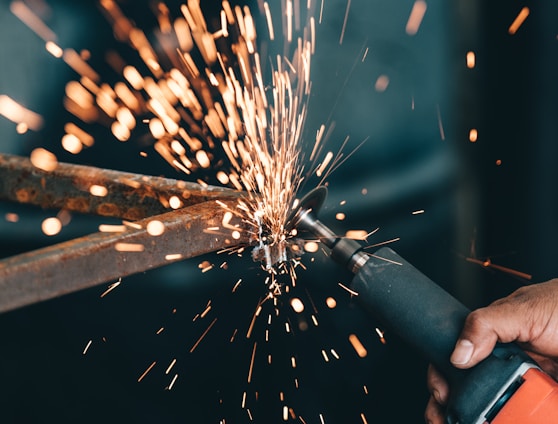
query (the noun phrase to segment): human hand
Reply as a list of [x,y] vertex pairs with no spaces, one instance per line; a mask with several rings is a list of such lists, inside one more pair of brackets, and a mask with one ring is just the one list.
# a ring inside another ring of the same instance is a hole
[[[489,356],[497,342],[506,343],[515,342],[522,348],[551,376],[558,380],[558,308],[558,278],[547,282],[523,287],[504,298],[498,300],[486,307],[475,310],[468,316],[450,359],[451,363],[458,368],[470,368]],[[427,385],[431,395],[425,411],[425,419],[430,424],[442,424],[444,420],[444,407],[449,396],[449,388],[445,379],[433,366],[429,366],[427,376]]]

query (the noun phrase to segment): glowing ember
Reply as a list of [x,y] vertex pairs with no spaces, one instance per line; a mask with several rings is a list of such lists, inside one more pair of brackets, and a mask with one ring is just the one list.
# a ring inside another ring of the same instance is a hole
[[513,36],[518,30],[524,22],[529,15],[530,11],[528,7],[523,7],[508,29],[508,33]]
[[331,309],[335,308],[337,305],[337,304],[336,300],[332,297],[328,297],[326,300],[326,305]]
[[41,227],[44,234],[48,236],[53,236],[59,234],[62,228],[62,224],[60,220],[58,218],[54,217],[50,217],[50,218],[45,219],[42,223]]
[[408,35],[414,35],[418,32],[427,8],[427,3],[423,0],[416,0],[413,5],[405,30]]
[[142,252],[146,249],[145,248],[143,244],[133,243],[124,243],[120,242],[115,244],[115,250],[121,252]]
[[363,358],[367,356],[367,351],[359,339],[355,334],[351,334],[349,337],[349,341],[360,358]]
[[291,305],[291,306],[296,313],[300,313],[304,311],[304,305],[302,301],[298,298],[292,298],[290,303]]
[[469,51],[466,55],[466,62],[467,68],[471,69],[475,67],[476,63],[476,56],[474,52],[473,51]]
[[58,165],[58,161],[55,155],[47,150],[43,148],[36,148],[31,152],[30,156],[30,160],[33,165],[37,168],[47,172],[51,172],[55,170]]
[[105,197],[108,193],[108,191],[106,187],[99,185],[95,185],[95,184],[90,186],[89,191],[91,195],[99,197]]
[[152,220],[147,224],[146,229],[148,233],[152,236],[159,236],[163,234],[165,230],[165,225],[160,221],[156,220]]
[[471,129],[469,132],[469,141],[473,143],[475,143],[478,139],[478,133],[477,129]]

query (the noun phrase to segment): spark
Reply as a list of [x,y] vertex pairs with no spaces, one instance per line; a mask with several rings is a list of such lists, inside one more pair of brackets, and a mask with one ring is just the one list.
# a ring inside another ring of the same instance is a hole
[[121,284],[122,280],[120,277],[119,280],[109,285],[108,288],[99,296],[102,298],[109,294],[110,292],[116,288]]
[[370,245],[366,246],[367,249],[374,248],[385,245],[390,244],[396,242],[400,240],[399,236],[398,238],[395,238]]
[[30,160],[33,165],[37,168],[47,172],[51,172],[56,169],[58,165],[58,161],[55,155],[49,151],[43,148],[36,148],[31,152],[30,156]]
[[380,75],[377,79],[374,86],[375,90],[380,93],[385,91],[388,87],[390,80],[388,76],[386,75]]
[[290,303],[291,305],[291,306],[296,313],[300,313],[304,311],[304,305],[302,301],[298,298],[292,298]]
[[515,35],[518,30],[530,14],[530,11],[528,7],[523,7],[518,14],[508,29],[508,33],[511,35]]
[[343,289],[350,293],[352,296],[356,296],[360,295],[356,291],[352,290],[351,289],[340,282],[337,284]]
[[387,343],[386,342],[384,335],[384,332],[378,328],[376,326],[375,330],[380,339],[381,343],[383,344]]
[[351,5],[351,0],[347,0],[347,4],[344,17],[343,24],[341,32],[340,40],[339,41],[339,45],[342,45],[344,37],[348,19],[350,9]]
[[10,11],[16,16],[36,34],[46,42],[52,42],[56,41],[56,34],[26,5],[24,1],[16,0],[18,1],[12,1],[10,5]]
[[467,68],[472,69],[476,66],[476,56],[474,52],[472,51],[468,51],[466,55],[466,62]]
[[104,197],[108,194],[108,190],[106,187],[99,185],[94,184],[90,186],[89,191],[91,195],[99,197]]
[[158,220],[153,220],[147,223],[146,229],[147,233],[152,236],[158,236],[162,235],[165,231],[165,227],[164,223]]
[[326,300],[326,304],[328,308],[333,309],[337,306],[337,302],[336,301],[333,297],[328,297]]
[[368,352],[359,339],[355,334],[351,334],[349,337],[349,341],[359,357],[362,358],[366,357]]
[[170,261],[175,261],[179,260],[183,258],[183,255],[179,253],[174,253],[176,254],[169,254],[165,255],[165,260]]
[[217,318],[214,318],[214,319],[209,325],[199,338],[192,347],[189,352],[192,354],[201,342],[206,336],[217,321]]
[[532,280],[532,275],[515,270],[511,268],[500,265],[494,264],[490,259],[482,260],[474,258],[468,257],[467,256],[466,261],[477,264],[482,266],[482,267],[495,269],[518,277],[527,280]]
[[176,363],[176,359],[173,359],[166,370],[165,369],[165,374],[167,374],[168,375],[171,371],[173,367],[174,367]]
[[173,387],[178,378],[178,374],[175,374],[171,382],[168,387],[169,392]]
[[469,140],[471,143],[475,143],[478,139],[478,133],[477,129],[473,129],[475,128],[471,129],[470,128],[469,135]]
[[137,243],[130,243],[120,242],[115,244],[115,250],[121,252],[142,252],[145,250],[145,246],[143,244]]
[[141,375],[138,379],[137,381],[138,383],[142,381],[145,377],[153,368],[156,364],[156,361],[153,361],[148,367]]
[[5,216],[5,220],[8,222],[13,223],[17,223],[19,220],[19,215],[15,213],[6,213]]
[[445,133],[441,115],[441,113],[439,105],[437,103],[436,107],[438,124],[441,140],[444,141],[445,139]]
[[250,363],[247,380],[248,383],[251,383],[253,370],[253,366],[254,364],[257,346],[257,342],[254,342],[251,358]]
[[92,343],[92,340],[89,340],[84,349],[82,353],[84,355],[86,354],[90,347]]
[[49,217],[51,218],[47,218],[42,222],[41,227],[44,234],[48,236],[53,236],[59,234],[62,228],[62,224],[60,220],[58,218],[54,217]]
[[419,209],[421,210],[416,210],[411,213],[413,215],[420,215],[425,213],[425,210],[423,209]]
[[101,224],[100,224],[98,228],[99,232],[116,232],[114,233],[122,232],[126,231],[126,226],[124,225]]
[[405,30],[408,35],[412,36],[416,35],[419,29],[422,22],[424,16],[426,12],[427,6],[426,2],[423,0],[416,0],[413,5],[410,15],[407,22]]

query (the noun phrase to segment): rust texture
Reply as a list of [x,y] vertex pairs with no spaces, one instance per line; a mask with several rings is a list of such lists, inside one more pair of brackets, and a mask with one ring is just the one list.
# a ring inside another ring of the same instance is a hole
[[[0,200],[4,200],[35,205],[43,208],[64,209],[76,212],[136,220],[170,211],[169,200],[175,195],[180,201],[180,208],[215,199],[236,199],[240,197],[239,193],[229,189],[211,186],[204,187],[198,184],[176,180],[103,169],[89,166],[59,163],[54,171],[49,172],[36,168],[27,158],[8,154],[0,154]],[[106,188],[106,195],[102,196],[91,195],[90,189],[94,185]]]
[[[242,222],[238,220],[240,239],[233,239],[231,229],[222,228],[221,223],[226,210],[215,201],[208,201],[139,221],[122,233],[97,233],[5,259],[0,261],[0,312],[10,310],[60,296],[107,282],[114,282],[119,278],[165,265],[173,262],[226,248],[249,243],[249,231],[241,229]],[[145,228],[151,220],[161,221],[165,226],[164,232],[157,236],[150,235]],[[119,251],[122,242],[142,251]],[[236,207],[236,200],[228,200],[224,202],[231,208]]]

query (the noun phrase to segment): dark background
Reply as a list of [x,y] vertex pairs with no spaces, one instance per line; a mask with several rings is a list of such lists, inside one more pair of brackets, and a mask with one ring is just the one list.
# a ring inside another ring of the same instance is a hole
[[[342,45],[339,41],[347,2],[339,0],[324,2],[324,17],[317,34],[318,49],[312,64],[313,89],[306,129],[309,138],[323,122],[336,124],[329,142],[333,151],[348,134],[350,150],[368,137],[366,144],[329,178],[329,196],[320,218],[338,231],[380,228],[371,243],[401,237],[392,247],[410,262],[473,309],[530,282],[465,260],[471,256],[530,274],[534,283],[557,276],[554,241],[557,236],[558,80],[558,4],[550,0],[535,2],[430,1],[418,34],[409,37],[404,30],[413,2],[352,1]],[[264,343],[265,319],[260,319],[250,340],[243,337],[263,289],[263,273],[249,258],[227,259],[230,268],[202,274],[196,265],[205,258],[218,265],[226,259],[214,254],[128,278],[106,298],[98,298],[106,287],[95,288],[0,315],[0,421],[14,423],[47,422],[250,422],[247,410],[241,407],[243,392],[254,422],[282,422],[282,405],[288,405],[308,423],[345,423],[362,423],[361,412],[369,423],[422,422],[422,412],[428,396],[424,384],[426,362],[389,331],[383,345],[375,331],[381,320],[365,315],[336,283],[349,283],[351,277],[321,254],[300,275],[295,296],[313,298],[320,326],[311,325],[309,307],[304,314],[294,315],[285,296],[279,318],[270,325],[272,341]],[[46,53],[41,40],[10,13],[7,0],[0,3],[0,94],[6,94],[45,117],[44,129],[18,136],[13,123],[0,116],[0,152],[27,155],[34,147],[43,146],[57,153],[60,160],[146,174],[182,178],[153,153],[144,159],[137,154],[146,145],[117,143],[104,128],[90,128],[97,138],[95,147],[75,157],[59,147],[64,122],[71,118],[62,106],[65,83],[77,76],[62,62]],[[64,47],[91,50],[91,62],[101,75],[111,78],[102,57],[108,48],[120,49],[94,2],[50,1],[45,19]],[[40,220],[57,213],[0,202],[0,251],[5,257],[94,231],[100,219],[76,216],[60,235],[49,239],[40,232]],[[145,2],[122,2],[147,32],[152,23]],[[523,6],[530,6],[530,16],[514,36],[507,29]],[[358,358],[347,339],[354,332],[368,349],[367,358]],[[254,341],[259,343],[252,384],[245,383]],[[218,318],[216,326],[192,354],[189,349],[213,319]],[[375,91],[374,84],[379,75],[390,76],[386,92]],[[466,51],[475,51],[478,65],[472,70],[465,67]],[[194,315],[203,311],[210,298],[214,305],[208,317],[192,322]],[[341,357],[325,363],[320,350],[334,349]],[[19,223],[3,221],[3,213],[18,212]],[[154,360],[158,364],[140,384],[137,379]],[[329,295],[337,298],[338,306],[330,310],[324,302]],[[469,129],[478,128],[478,142],[468,141]],[[288,318],[296,331],[287,335],[282,326]],[[163,374],[173,357],[178,360],[172,374]],[[242,276],[242,288],[232,296],[231,287]],[[176,371],[180,376],[171,391],[165,390]],[[345,212],[346,221],[336,222],[335,212]],[[266,366],[267,354],[272,354],[274,366]],[[307,331],[299,330],[302,320],[310,324]],[[81,354],[90,339],[92,343],[86,355]],[[296,356],[297,368],[291,368],[291,357]],[[236,327],[239,336],[228,342]],[[367,47],[366,61],[359,60]]]

